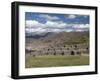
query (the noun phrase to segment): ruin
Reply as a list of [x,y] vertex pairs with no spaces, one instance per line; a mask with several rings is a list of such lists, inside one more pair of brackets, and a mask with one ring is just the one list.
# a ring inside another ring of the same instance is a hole
[[34,56],[43,55],[78,55],[85,54],[89,54],[89,45],[87,44],[78,44],[76,45],[63,45],[62,47],[62,45],[58,47],[56,46],[52,46],[51,48],[51,46],[46,48],[42,48],[37,50],[35,49],[34,51],[34,48],[28,49],[26,47],[25,52]]

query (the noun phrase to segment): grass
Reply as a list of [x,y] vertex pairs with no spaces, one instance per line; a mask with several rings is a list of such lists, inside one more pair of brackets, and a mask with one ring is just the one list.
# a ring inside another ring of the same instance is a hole
[[25,67],[28,68],[43,67],[50,67],[65,66],[74,66],[85,65],[89,65],[89,56],[74,56],[68,55],[70,56],[62,55],[64,56],[60,55],[53,56],[55,55],[40,56],[33,57],[32,55],[28,55],[27,53],[25,61]]

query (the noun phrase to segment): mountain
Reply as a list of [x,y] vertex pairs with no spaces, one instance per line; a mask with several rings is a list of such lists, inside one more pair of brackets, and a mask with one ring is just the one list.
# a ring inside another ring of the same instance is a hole
[[50,42],[51,41],[55,43],[53,44],[76,44],[89,42],[89,32],[60,32],[62,33],[55,34],[55,35],[51,37],[47,37],[42,41],[46,42]]
[[57,33],[52,32],[48,32],[46,33],[34,34],[25,34],[26,38],[30,38],[37,39],[44,38],[55,34]]
[[90,43],[89,42],[89,31],[86,31],[82,32],[62,32],[56,33],[50,32],[43,34],[40,35],[26,36],[26,43],[27,45],[30,44],[34,46],[36,43],[36,47],[38,45],[42,45],[40,44],[48,46],[52,45],[51,46],[60,45],[64,45],[68,44],[66,45],[71,44],[69,45],[74,44]]

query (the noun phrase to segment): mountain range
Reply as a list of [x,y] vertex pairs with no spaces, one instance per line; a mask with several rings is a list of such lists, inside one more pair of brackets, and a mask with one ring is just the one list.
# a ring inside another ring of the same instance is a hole
[[32,42],[38,43],[51,44],[54,45],[52,44],[56,45],[54,44],[58,45],[71,44],[78,44],[85,43],[89,43],[89,31],[85,31],[83,32],[58,32],[60,33],[49,32],[36,35],[26,35],[26,43],[34,43]]

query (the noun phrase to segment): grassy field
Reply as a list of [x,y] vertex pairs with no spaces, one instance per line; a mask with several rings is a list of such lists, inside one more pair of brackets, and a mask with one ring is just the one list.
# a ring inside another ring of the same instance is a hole
[[51,56],[53,55],[49,56],[51,55],[45,56],[38,56],[34,57],[31,55],[26,55],[25,63],[25,67],[28,68],[43,67],[50,67],[65,66],[74,66],[85,65],[89,65],[89,56],[70,56],[72,55],[67,56],[63,55],[65,56],[60,55],[56,56]]

